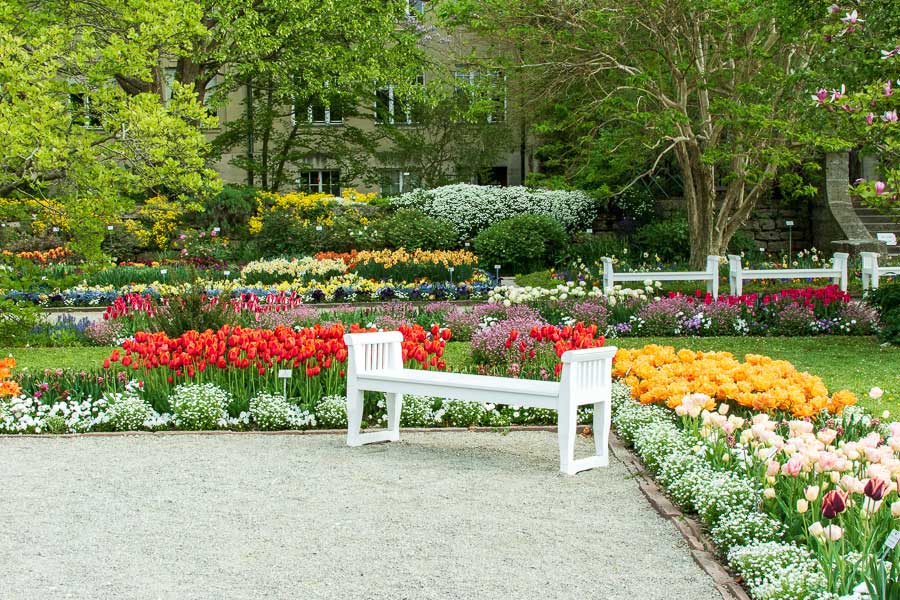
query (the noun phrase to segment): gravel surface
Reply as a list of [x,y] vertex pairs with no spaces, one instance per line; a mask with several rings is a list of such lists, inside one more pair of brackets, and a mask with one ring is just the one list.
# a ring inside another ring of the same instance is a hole
[[[0,512],[0,599],[103,598],[192,598],[405,599],[642,599],[721,600],[709,578],[693,562],[680,535],[650,507],[621,463],[573,477],[559,476],[555,433],[518,431],[507,435],[492,433],[405,433],[401,443],[346,448],[343,436],[199,435],[1,439],[0,470],[3,506]],[[579,439],[582,456],[590,446]]]

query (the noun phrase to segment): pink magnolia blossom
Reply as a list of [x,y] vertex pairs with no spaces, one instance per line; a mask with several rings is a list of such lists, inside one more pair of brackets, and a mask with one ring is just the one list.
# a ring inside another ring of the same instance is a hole
[[874,187],[876,195],[880,195],[884,194],[886,188],[886,184],[884,182],[880,181],[876,181]]
[[886,111],[881,117],[882,121],[889,123],[896,123],[898,120],[898,113],[896,109],[890,111]]
[[881,53],[881,59],[883,60],[892,58],[897,57],[900,53],[900,45],[899,45],[893,49],[888,51],[882,50]]
[[893,93],[892,84],[891,80],[888,80],[884,86],[883,90],[885,98],[886,97],[890,97]]
[[872,125],[875,119],[875,117],[874,113],[869,112],[866,116],[866,121],[868,125]]
[[841,7],[837,4],[832,4],[829,8],[828,10],[829,14],[836,14],[840,13],[841,9]]
[[846,88],[844,84],[842,84],[840,90],[832,89],[830,96],[831,101],[834,102],[843,97],[846,92]]
[[826,88],[818,89],[814,95],[811,97],[820,105],[824,104],[828,97],[828,92]]

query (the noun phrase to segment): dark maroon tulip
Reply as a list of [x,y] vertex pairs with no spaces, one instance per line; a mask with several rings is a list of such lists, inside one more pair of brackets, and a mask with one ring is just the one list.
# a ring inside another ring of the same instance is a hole
[[822,507],[822,513],[823,517],[831,519],[846,510],[847,496],[845,492],[838,490],[832,490],[824,495]]

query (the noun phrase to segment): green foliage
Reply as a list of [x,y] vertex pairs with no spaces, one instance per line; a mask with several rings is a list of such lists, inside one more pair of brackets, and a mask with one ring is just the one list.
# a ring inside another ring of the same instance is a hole
[[566,232],[560,223],[547,216],[526,214],[501,221],[486,228],[475,238],[474,244],[476,252],[483,266],[491,270],[495,264],[499,264],[504,272],[532,272],[552,265],[557,260],[559,249],[563,247],[567,240]]
[[401,209],[372,225],[379,229],[384,247],[394,249],[405,248],[409,250],[420,249],[432,250],[437,249],[451,249],[457,245],[458,234],[452,222],[448,220],[430,217],[420,210],[412,209]]
[[639,228],[632,237],[632,245],[641,258],[645,253],[650,258],[657,256],[664,262],[677,262],[687,260],[690,249],[689,239],[690,235],[687,221],[684,216],[675,216],[668,219],[654,222]]
[[656,212],[656,200],[647,188],[642,185],[637,184],[625,190],[611,199],[611,204],[619,210],[624,217],[631,219],[638,223],[644,223],[653,217]]
[[516,284],[523,287],[554,288],[560,284],[560,280],[554,278],[552,272],[547,270],[542,270],[531,273],[516,275],[515,280]]
[[[171,337],[177,337],[188,330],[196,330],[202,332],[208,329],[216,331],[226,324],[231,323],[235,316],[228,306],[228,302],[218,302],[196,287],[192,288],[180,295],[169,298],[167,306],[158,310],[156,314],[150,318],[150,330],[155,331],[162,331]],[[222,290],[222,297],[227,298],[231,293],[227,290]]]
[[624,257],[626,245],[625,240],[613,234],[591,234],[579,232],[567,248],[566,253],[566,262],[571,264],[580,261],[587,264],[595,264],[603,257]]
[[11,345],[26,345],[32,330],[42,324],[44,320],[42,312],[40,308],[28,302],[18,302],[6,299],[0,299],[0,344]]
[[[206,193],[219,185],[216,173],[207,166],[207,142],[198,124],[209,127],[215,124],[194,94],[186,88],[175,88],[167,104],[153,90],[155,69],[159,69],[159,48],[188,22],[196,11],[166,0],[140,2],[143,6],[121,10],[112,3],[91,3],[92,9],[76,16],[72,14],[77,3],[46,2],[39,5],[11,0],[0,11],[0,125],[5,140],[0,150],[0,198],[20,193],[43,204],[61,220],[72,237],[71,248],[89,259],[98,258],[107,223],[115,222],[132,198],[152,190],[167,190],[170,194]],[[122,19],[155,20],[118,33],[96,31],[101,25],[115,29],[116,24],[104,20],[116,13]],[[145,84],[134,88],[122,84],[127,80]]]
[[194,212],[189,215],[188,224],[201,229],[208,230],[214,227],[220,227],[222,235],[228,238],[241,237],[246,235],[248,220],[256,208],[257,190],[253,187],[237,185],[225,185],[218,194],[205,196],[199,199],[202,206],[202,212]]
[[[173,266],[157,267],[115,266],[99,271],[88,276],[86,280],[89,286],[112,286],[118,288],[133,284],[151,284],[156,282],[169,284],[188,283],[193,283],[200,277],[208,277],[212,274],[202,271],[190,266]],[[165,275],[162,274],[162,269],[166,271]]]
[[900,282],[891,282],[872,292],[869,297],[869,302],[874,306],[879,309],[881,325],[880,338],[884,341],[896,345],[900,345]]

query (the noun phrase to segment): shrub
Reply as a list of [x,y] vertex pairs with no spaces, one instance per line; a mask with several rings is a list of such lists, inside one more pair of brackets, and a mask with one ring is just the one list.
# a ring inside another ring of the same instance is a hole
[[292,404],[282,396],[262,391],[249,400],[249,409],[251,417],[260,430],[282,430],[299,428],[314,424],[314,420],[308,411],[301,411],[297,406]]
[[459,400],[446,400],[442,406],[444,419],[450,426],[461,427],[468,427],[478,425],[486,415],[486,410],[484,405],[479,402],[475,402]]
[[434,411],[435,399],[429,396],[404,396],[401,413],[400,422],[401,427],[425,427],[435,425],[435,420]]
[[782,523],[761,512],[736,512],[722,516],[716,526],[712,528],[710,535],[718,550],[721,554],[726,555],[733,547],[776,541],[781,537],[783,529]]
[[632,242],[639,253],[646,253],[650,256],[658,255],[663,262],[682,262],[688,260],[690,250],[688,222],[684,216],[677,216],[669,219],[653,222],[638,229],[632,237]]
[[891,282],[872,292],[869,296],[869,302],[880,310],[880,322],[881,328],[879,335],[881,340],[896,345],[900,344],[900,282]]
[[316,422],[318,426],[330,429],[342,429],[347,427],[347,415],[346,400],[345,396],[333,395],[321,398],[315,405],[314,411]]
[[146,429],[146,424],[154,415],[155,411],[147,402],[136,393],[127,392],[103,395],[109,406],[106,413],[111,427],[116,431],[134,431]]
[[20,302],[0,298],[0,345],[15,346],[25,346],[31,331],[44,323],[44,317],[40,307],[27,302]]
[[182,429],[191,430],[205,430],[216,429],[219,425],[219,421],[227,418],[227,407],[231,401],[230,394],[212,383],[206,384],[184,384],[176,387],[169,399],[170,406],[177,426]]
[[375,228],[380,228],[380,234],[384,247],[394,249],[404,248],[408,250],[423,249],[427,250],[450,249],[457,245],[459,235],[454,224],[449,220],[441,218],[434,218],[417,209],[400,209],[393,214],[373,224]]
[[626,245],[624,241],[615,235],[607,234],[591,234],[579,232],[574,238],[566,253],[567,263],[575,263],[579,261],[588,264],[598,263],[602,257],[623,257],[626,253],[624,252]]
[[[202,332],[208,329],[218,331],[222,326],[231,322],[235,317],[234,311],[229,308],[229,303],[215,301],[199,288],[192,287],[180,295],[169,298],[168,305],[156,312],[150,319],[151,330],[164,332],[171,337],[177,337],[190,330]],[[220,297],[228,298],[229,292],[224,289]]]
[[[516,275],[515,280],[517,286],[524,287],[535,287],[551,289],[555,288],[561,283],[559,279],[554,278],[552,272],[548,270],[543,270],[523,275]],[[492,264],[491,266],[491,272],[494,272]]]
[[594,219],[596,201],[584,192],[574,191],[531,189],[519,186],[501,187],[457,184],[428,190],[418,190],[399,196],[391,201],[393,207],[417,208],[432,217],[446,219],[453,222],[462,240],[471,238],[493,223],[522,214],[543,215],[553,218],[570,230],[584,227]]
[[822,598],[826,582],[818,562],[809,549],[803,548],[794,544],[774,541],[737,547],[728,552],[728,563],[743,576],[754,598],[777,600],[786,600]]
[[559,250],[566,242],[566,235],[562,226],[550,217],[535,215],[523,215],[495,223],[483,231],[475,238],[475,248],[482,264],[489,268],[498,263],[505,272],[532,272],[552,265]]

